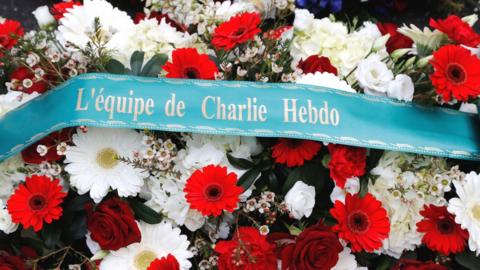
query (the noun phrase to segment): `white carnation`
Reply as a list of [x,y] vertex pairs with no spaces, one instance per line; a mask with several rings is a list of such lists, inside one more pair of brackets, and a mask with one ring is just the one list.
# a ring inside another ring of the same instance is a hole
[[300,219],[305,216],[305,217],[309,217],[312,213],[315,202],[315,194],[316,194],[314,186],[310,186],[301,181],[297,181],[293,187],[288,191],[285,197],[285,202],[289,210],[292,217],[296,219]]
[[320,86],[328,88],[340,90],[348,92],[357,92],[347,84],[347,83],[331,73],[326,72],[320,73],[322,72],[316,72],[313,74],[311,73],[302,75],[297,79],[296,83],[303,84],[311,85]]

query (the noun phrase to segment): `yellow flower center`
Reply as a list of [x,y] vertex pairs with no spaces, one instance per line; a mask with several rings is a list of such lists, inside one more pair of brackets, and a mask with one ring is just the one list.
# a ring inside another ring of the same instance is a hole
[[134,260],[134,265],[137,270],[146,270],[150,265],[157,257],[155,253],[151,251],[145,250],[137,254]]
[[478,221],[480,221],[480,204],[476,204],[472,209],[473,217]]
[[113,149],[111,148],[104,148],[97,153],[96,161],[99,166],[105,169],[110,169],[114,167],[118,164],[118,156],[117,152]]

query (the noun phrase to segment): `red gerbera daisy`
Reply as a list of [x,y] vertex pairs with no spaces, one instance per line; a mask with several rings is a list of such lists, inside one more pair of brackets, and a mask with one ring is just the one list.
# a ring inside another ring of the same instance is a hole
[[304,162],[312,159],[318,153],[321,148],[321,144],[317,142],[308,140],[300,140],[292,139],[280,138],[277,143],[277,144],[272,147],[272,156],[275,160],[276,163],[285,164],[289,167],[302,166]]
[[200,211],[203,215],[208,216],[210,215],[217,216],[221,215],[222,211],[227,211],[232,212],[237,206],[240,194],[244,191],[243,188],[236,185],[237,181],[237,177],[235,173],[227,173],[227,168],[213,165],[209,165],[194,172],[187,181],[186,185],[184,189],[186,199],[192,208]]
[[180,266],[177,260],[172,254],[167,254],[169,255],[160,259],[155,259],[150,265],[147,269],[148,270],[179,270]]
[[345,204],[337,200],[330,212],[333,217],[337,220],[338,224],[332,228],[339,233],[339,237],[350,243],[353,252],[359,252],[363,250],[368,252],[372,252],[382,246],[382,241],[388,237],[390,230],[390,223],[386,211],[383,207],[381,202],[377,200],[374,196],[368,193],[362,198],[357,194],[353,195],[347,192]]
[[182,48],[181,49],[177,49],[172,52],[172,61],[165,64],[163,68],[167,73],[166,77],[169,78],[202,79],[209,80],[213,80],[218,69],[214,61],[211,60],[207,54],[199,54],[196,48]]
[[228,21],[221,24],[215,29],[212,40],[212,43],[215,48],[219,50],[222,49],[228,51],[232,49],[236,46],[244,43],[248,41],[253,39],[254,36],[261,32],[261,31],[258,27],[261,21],[260,16],[256,13],[243,13],[233,17]]
[[71,2],[64,2],[58,3],[53,5],[50,10],[53,16],[56,20],[59,20],[64,17],[64,14],[70,9],[76,6],[79,6],[83,4],[73,1]]
[[21,25],[18,21],[6,19],[3,23],[0,23],[0,48],[11,49],[17,42],[18,38],[23,36],[24,34],[24,30],[21,26]]
[[459,224],[455,223],[455,216],[448,212],[445,206],[426,205],[420,213],[424,218],[423,220],[417,223],[417,228],[418,232],[425,233],[421,241],[430,249],[447,256],[451,253],[458,253],[464,250],[469,236],[467,231],[461,228]]
[[46,176],[33,175],[32,177],[27,177],[25,183],[20,185],[9,199],[7,203],[7,207],[12,219],[16,223],[21,223],[25,229],[31,227],[36,231],[41,230],[44,222],[49,223],[60,218],[63,211],[60,205],[67,194],[61,190],[63,189],[59,184],[59,179],[52,180]]
[[430,26],[446,34],[452,40],[458,43],[471,47],[477,47],[480,43],[480,35],[476,33],[468,23],[464,21],[459,17],[455,15],[451,15],[443,20],[439,19],[435,21],[434,19],[430,19]]
[[448,102],[453,97],[460,101],[467,101],[471,98],[476,98],[480,93],[480,60],[467,49],[458,45],[447,45],[442,47],[437,51],[433,53],[433,59],[430,61],[434,68],[434,72],[430,77],[433,85],[436,89],[437,94],[442,95],[444,100]]

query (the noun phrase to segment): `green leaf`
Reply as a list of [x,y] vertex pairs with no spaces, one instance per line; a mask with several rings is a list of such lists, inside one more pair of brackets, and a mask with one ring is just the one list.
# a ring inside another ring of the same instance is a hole
[[230,155],[230,153],[227,153],[227,158],[230,164],[234,166],[235,168],[243,170],[247,170],[253,167],[254,165],[254,163],[246,159],[241,158],[237,158]]
[[279,190],[279,184],[278,179],[276,175],[272,170],[268,175],[269,185],[270,189],[275,192]]
[[369,181],[368,177],[363,177],[361,178],[360,179],[360,186],[359,195],[362,199],[368,192],[368,185]]
[[322,159],[322,164],[325,168],[329,168],[328,165],[331,159],[331,155],[329,154],[325,154]]
[[60,239],[62,232],[62,227],[60,226],[60,222],[55,222],[53,223],[44,225],[43,229],[41,231],[42,238],[44,239],[44,243],[46,247],[53,250],[60,240]]
[[140,51],[135,51],[132,55],[130,60],[131,72],[132,75],[140,75],[144,60],[144,57],[145,53]]
[[477,270],[480,265],[480,258],[475,255],[475,253],[468,251],[461,253],[455,255],[455,260],[461,265],[471,270]]
[[110,59],[106,65],[106,71],[113,74],[126,74],[127,72],[127,71],[123,64],[120,62],[114,59]]
[[294,170],[290,172],[284,184],[282,189],[282,193],[285,194],[294,186],[297,181],[302,181],[309,185],[315,186],[317,191],[320,191],[323,187],[324,182],[325,178],[324,175],[324,171],[321,165],[317,163],[308,163],[303,166],[295,168]]
[[242,175],[239,180],[238,179],[237,185],[242,186],[244,189],[245,190],[249,189],[254,183],[256,179],[257,179],[261,172],[261,169],[258,167],[253,167]]
[[140,75],[142,76],[153,77],[157,77],[160,73],[163,66],[166,62],[168,60],[168,56],[164,54],[157,54],[152,57],[144,66]]
[[64,210],[67,212],[74,211],[81,211],[85,210],[85,205],[89,203],[93,203],[93,200],[91,199],[89,194],[85,194],[80,196],[75,196],[75,197],[67,201],[65,204],[66,205]]
[[157,224],[161,222],[162,220],[162,215],[158,213],[154,210],[143,203],[134,199],[130,199],[129,201],[133,211],[134,211],[136,217],[150,224]]

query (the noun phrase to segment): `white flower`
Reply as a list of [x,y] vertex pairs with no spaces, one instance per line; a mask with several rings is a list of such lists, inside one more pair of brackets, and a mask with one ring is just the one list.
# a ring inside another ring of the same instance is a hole
[[376,95],[381,95],[385,96],[388,88],[389,83],[393,80],[393,73],[387,66],[383,61],[382,63],[380,56],[377,54],[372,54],[367,58],[360,62],[355,73],[357,79],[360,85],[367,94]]
[[142,237],[141,242],[132,244],[116,251],[113,251],[103,259],[99,270],[146,270],[154,259],[165,257],[169,254],[173,255],[178,261],[181,270],[187,270],[192,266],[189,260],[194,255],[188,250],[189,242],[186,235],[181,234],[180,228],[172,227],[171,223],[165,222],[153,225],[140,222],[139,225]]
[[200,212],[194,209],[189,209],[189,212],[188,212],[184,223],[185,227],[191,231],[195,231],[201,228],[204,224],[206,219],[205,218]]
[[224,1],[222,2],[215,2],[216,7],[215,8],[215,19],[220,22],[223,22],[228,20],[232,17],[240,13],[247,12],[251,12],[255,10],[255,8],[251,3],[244,1],[246,2],[238,1],[240,2]]
[[295,30],[302,31],[307,31],[311,27],[313,23],[315,18],[314,15],[307,10],[305,9],[296,9],[295,12],[295,17],[293,27],[294,25]]
[[14,223],[13,222],[4,202],[0,199],[0,229],[3,233],[8,234],[12,233],[16,231],[18,227],[18,224]]
[[455,215],[455,222],[461,225],[461,227],[469,232],[469,248],[478,255],[480,254],[480,175],[479,175],[473,171],[466,175],[464,181],[460,181],[454,180],[453,183],[455,187],[458,198],[453,198],[449,200],[448,211]]
[[18,183],[25,179],[25,174],[17,172],[18,169],[24,167],[24,163],[20,154],[18,154],[7,159],[1,162],[0,163],[0,200],[7,201],[10,196],[13,192]]
[[303,84],[313,85],[318,86],[349,92],[355,92],[355,90],[350,87],[347,83],[331,73],[326,72],[320,73],[322,72],[315,72],[313,75],[312,73],[301,75],[296,81],[296,83]]
[[478,109],[476,104],[470,103],[462,103],[459,109],[459,111],[474,114],[478,114]]
[[395,98],[399,100],[408,101],[412,101],[414,92],[414,85],[411,78],[407,75],[401,74],[397,75],[394,80],[389,82],[387,90],[387,96],[393,98]]
[[37,92],[33,92],[33,93],[29,95],[18,91],[10,91],[6,94],[2,95],[0,95],[0,119],[4,115],[9,111],[14,109],[36,97],[39,95]]
[[86,134],[80,130],[72,137],[74,145],[69,148],[66,152],[65,164],[69,164],[64,168],[70,175],[70,184],[77,189],[79,194],[84,194],[90,191],[90,195],[95,202],[99,202],[108,192],[110,188],[117,190],[118,194],[123,197],[134,196],[139,193],[144,183],[143,178],[147,175],[141,168],[135,168],[130,164],[120,161],[120,157],[133,159],[133,153],[140,150],[142,146],[142,135],[133,130],[127,129],[90,128]]
[[62,19],[59,20],[58,35],[58,39],[62,42],[69,42],[81,48],[84,48],[90,40],[94,33],[94,23],[97,18],[100,21],[102,41],[106,42],[107,49],[116,49],[114,45],[119,45],[116,41],[118,32],[123,31],[131,31],[134,26],[133,22],[129,15],[125,12],[113,7],[110,3],[104,0],[84,0],[82,5],[75,6],[67,11]]
[[360,182],[358,177],[350,177],[352,178],[348,178],[345,184],[345,188],[343,189],[335,185],[335,186],[330,195],[330,198],[333,204],[336,200],[340,201],[345,204],[345,198],[347,193],[354,194],[358,193],[360,189]]
[[32,13],[37,21],[37,22],[41,29],[55,22],[55,19],[50,12],[48,6],[44,5],[45,6],[41,6],[34,10]]
[[292,217],[296,219],[300,219],[305,216],[305,217],[309,217],[312,213],[315,202],[315,194],[316,194],[314,186],[310,186],[301,181],[297,181],[293,187],[288,191],[285,197],[285,201]]
[[419,29],[416,25],[410,24],[409,26],[405,25],[397,29],[397,33],[398,32],[408,37],[413,40],[416,45],[421,45],[426,47],[432,50],[436,50],[447,38],[447,36],[441,32],[437,30],[432,30],[427,27],[424,27],[423,30]]
[[353,270],[362,269],[360,268],[359,268],[356,260],[354,255],[351,253],[351,249],[345,246],[342,251],[343,252],[339,252],[337,264],[330,270]]

